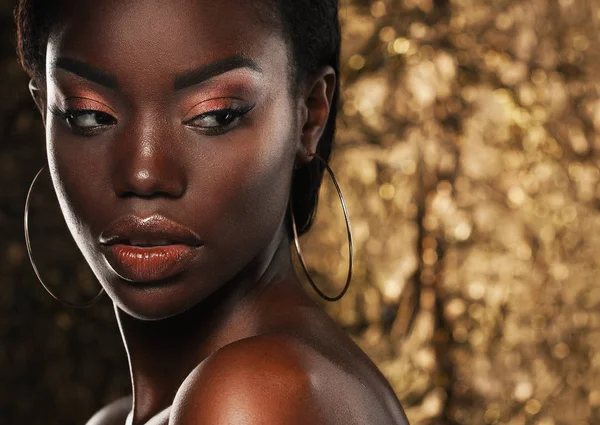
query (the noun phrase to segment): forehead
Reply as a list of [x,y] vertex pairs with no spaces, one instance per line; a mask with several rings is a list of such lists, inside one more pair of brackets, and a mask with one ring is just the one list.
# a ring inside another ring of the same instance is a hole
[[229,56],[240,55],[252,57],[261,61],[261,67],[284,74],[288,57],[287,47],[275,15],[270,9],[271,1],[225,0],[79,0],[63,2],[56,25],[49,39],[47,59],[51,62],[60,56],[69,56],[110,71],[122,77],[148,78],[176,74],[199,64],[212,62]]

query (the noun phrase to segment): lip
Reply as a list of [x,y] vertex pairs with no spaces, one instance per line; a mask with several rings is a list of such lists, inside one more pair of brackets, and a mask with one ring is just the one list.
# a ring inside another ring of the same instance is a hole
[[203,244],[198,235],[188,228],[164,216],[157,214],[144,218],[133,215],[122,216],[115,220],[100,234],[99,241],[104,248],[104,254],[109,264],[120,277],[131,282],[154,282],[171,277],[185,270],[195,258],[199,249]]

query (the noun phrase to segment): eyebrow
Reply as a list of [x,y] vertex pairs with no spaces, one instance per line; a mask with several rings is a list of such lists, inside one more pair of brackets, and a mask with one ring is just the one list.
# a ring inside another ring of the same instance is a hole
[[[200,67],[176,76],[174,82],[174,90],[178,91],[203,82],[220,74],[239,68],[248,68],[257,72],[262,73],[261,67],[253,60],[245,56],[239,55],[235,55],[204,65]],[[115,76],[77,59],[66,57],[59,57],[54,64],[54,68],[59,68],[83,78],[113,90],[118,89],[118,81]]]
[[263,72],[259,65],[253,60],[245,56],[239,55],[235,55],[208,64],[196,69],[184,73],[176,77],[174,83],[174,89],[178,91],[203,82],[216,76],[237,68],[248,68],[257,72],[261,73]]
[[118,89],[118,82],[115,76],[108,73],[79,60],[67,57],[59,57],[56,61],[54,65],[55,68],[59,68],[65,70],[78,76],[106,87],[112,89]]

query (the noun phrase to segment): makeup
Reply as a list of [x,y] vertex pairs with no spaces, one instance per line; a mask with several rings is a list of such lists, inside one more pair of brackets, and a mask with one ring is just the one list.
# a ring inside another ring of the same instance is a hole
[[111,246],[109,250],[110,254],[107,258],[109,263],[119,276],[128,281],[141,283],[148,282],[154,282],[166,279],[179,273],[187,267],[197,254],[198,248],[182,244],[169,244],[164,245],[150,246],[140,246],[125,244],[116,244]]
[[190,229],[164,216],[156,214],[145,218],[132,215],[122,216],[111,223],[100,235],[99,242],[104,248],[104,254],[110,266],[119,276],[128,281],[140,283],[161,281],[175,275],[186,269],[197,255],[202,245],[200,238]]

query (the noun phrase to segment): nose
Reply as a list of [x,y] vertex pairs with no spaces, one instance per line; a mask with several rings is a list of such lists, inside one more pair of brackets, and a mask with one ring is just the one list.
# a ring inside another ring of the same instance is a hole
[[113,174],[113,186],[116,194],[120,197],[134,196],[147,198],[160,196],[171,198],[181,197],[185,192],[187,184],[185,169],[182,158],[178,156],[173,137],[168,135],[166,131],[156,131],[146,127],[146,129],[122,138],[116,143],[116,159]]

